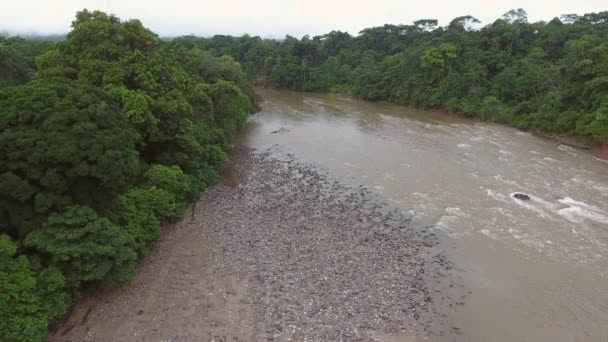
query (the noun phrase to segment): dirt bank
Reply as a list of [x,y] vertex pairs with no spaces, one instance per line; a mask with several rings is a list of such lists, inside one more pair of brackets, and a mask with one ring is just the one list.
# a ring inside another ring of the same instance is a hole
[[134,282],[122,288],[87,296],[80,301],[67,321],[48,337],[50,341],[391,341],[412,341],[425,339],[435,328],[437,333],[455,331],[435,309],[442,305],[451,305],[448,298],[438,299],[428,279],[446,278],[439,271],[447,272],[452,268],[436,247],[435,235],[424,229],[414,230],[409,225],[409,219],[364,188],[348,188],[309,166],[299,164],[289,158],[278,158],[270,153],[257,153],[240,146],[234,153],[234,167],[227,170],[225,182],[208,189],[182,221],[167,227],[161,240],[141,265]]

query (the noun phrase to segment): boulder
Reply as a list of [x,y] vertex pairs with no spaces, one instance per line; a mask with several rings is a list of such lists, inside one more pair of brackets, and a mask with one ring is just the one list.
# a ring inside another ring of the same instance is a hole
[[530,196],[522,193],[516,193],[512,196],[515,198],[521,200],[530,200]]

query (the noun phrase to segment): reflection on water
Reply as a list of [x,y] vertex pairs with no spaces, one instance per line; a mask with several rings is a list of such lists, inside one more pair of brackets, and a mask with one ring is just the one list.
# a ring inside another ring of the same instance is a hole
[[[371,103],[333,94],[314,94],[258,89],[264,101],[263,111],[252,118],[246,140],[251,147],[262,149],[277,145],[305,161],[331,171],[335,176],[353,184],[370,186],[411,215],[415,223],[422,226],[431,225],[443,233],[445,246],[460,269],[466,286],[472,292],[462,309],[448,313],[461,329],[463,341],[607,341],[608,334],[608,165],[585,152],[536,137],[509,127],[477,122],[439,113],[410,109],[384,103]],[[528,193],[532,199],[524,202],[513,197],[516,192]]]

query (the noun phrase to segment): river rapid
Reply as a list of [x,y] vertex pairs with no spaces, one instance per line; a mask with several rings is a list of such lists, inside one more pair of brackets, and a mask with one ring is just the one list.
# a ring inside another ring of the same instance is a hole
[[[458,329],[458,334],[435,336],[436,340],[487,341],[608,341],[608,162],[596,158],[588,152],[563,145],[509,127],[470,120],[456,116],[382,103],[361,101],[337,94],[311,94],[259,88],[257,92],[263,99],[262,110],[250,120],[244,139],[245,145],[262,151],[269,150],[294,156],[300,161],[328,171],[332,176],[347,184],[371,188],[412,218],[414,229],[430,226],[439,237],[441,246],[455,265],[455,275],[467,294],[462,305],[438,307]],[[518,200],[512,195],[522,191],[532,198],[528,201]],[[440,289],[436,296],[444,295]]]

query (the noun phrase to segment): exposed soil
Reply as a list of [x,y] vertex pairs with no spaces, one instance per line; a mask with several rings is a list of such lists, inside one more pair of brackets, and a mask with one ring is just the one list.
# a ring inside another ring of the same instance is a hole
[[604,143],[602,144],[598,144],[595,146],[594,147],[592,151],[596,157],[604,160],[608,160],[608,143]]
[[300,164],[289,158],[279,158],[270,152],[260,153],[239,146],[233,154],[234,166],[226,170],[224,182],[208,189],[181,222],[165,227],[162,239],[142,262],[135,280],[122,288],[88,295],[78,302],[69,318],[49,336],[49,341],[409,341],[422,340],[435,333],[457,333],[458,328],[448,326],[436,308],[454,304],[436,295],[429,279],[436,281],[452,268],[437,248],[434,234],[425,229],[412,229],[408,218],[365,188],[348,188],[310,166]]

